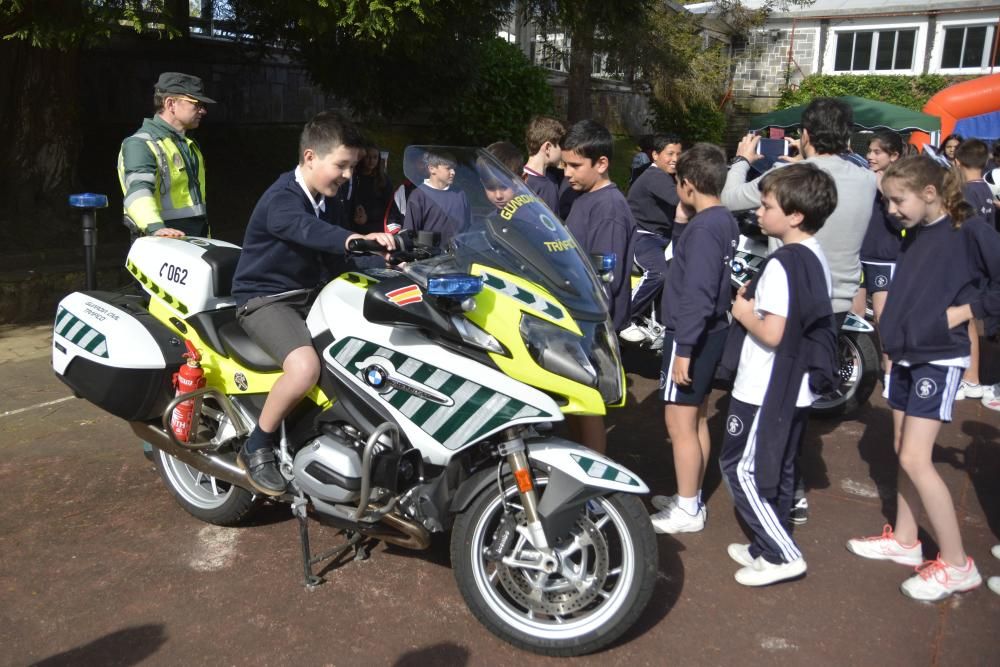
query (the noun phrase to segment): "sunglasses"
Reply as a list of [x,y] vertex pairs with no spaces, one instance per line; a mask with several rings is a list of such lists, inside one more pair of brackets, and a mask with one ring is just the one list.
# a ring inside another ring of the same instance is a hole
[[185,101],[193,105],[197,110],[207,109],[206,104],[193,98],[185,96],[175,96],[174,99]]

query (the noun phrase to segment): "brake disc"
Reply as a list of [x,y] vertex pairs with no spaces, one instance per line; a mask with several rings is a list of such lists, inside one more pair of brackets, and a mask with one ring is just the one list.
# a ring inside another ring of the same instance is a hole
[[[582,518],[577,521],[572,541],[580,548],[580,564],[560,555],[560,569],[555,573],[547,575],[538,571],[498,564],[498,578],[503,588],[516,602],[534,612],[550,615],[566,615],[583,609],[597,597],[604,584],[608,573],[609,553],[605,537],[590,519]],[[583,565],[587,571],[571,572],[574,565]]]

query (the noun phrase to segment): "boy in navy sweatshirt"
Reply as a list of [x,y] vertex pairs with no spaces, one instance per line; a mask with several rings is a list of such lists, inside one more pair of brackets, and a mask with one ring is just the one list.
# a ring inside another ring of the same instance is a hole
[[[565,165],[565,175],[570,187],[580,195],[574,202],[565,223],[585,255],[616,255],[616,261],[611,281],[604,284],[609,304],[609,314],[616,332],[629,323],[630,279],[635,224],[625,198],[610,179],[608,172],[613,154],[613,138],[606,128],[592,120],[584,120],[575,124],[565,137],[562,154]],[[578,416],[570,424],[583,444],[602,453],[606,447],[606,437],[602,416]]]
[[442,247],[455,235],[466,230],[471,218],[471,211],[465,192],[451,189],[455,176],[455,161],[449,156],[428,151],[424,160],[429,177],[412,192],[406,204],[407,208],[403,228],[416,231],[440,232]]
[[525,141],[529,156],[523,167],[523,178],[529,189],[540,197],[545,204],[555,213],[559,214],[559,185],[546,174],[548,170],[559,166],[562,159],[562,145],[566,132],[565,126],[557,119],[547,116],[533,116],[525,132]]
[[833,387],[837,363],[836,331],[831,303],[832,281],[826,258],[815,236],[837,204],[837,189],[831,176],[813,164],[801,163],[770,172],[760,181],[761,206],[757,214],[762,231],[783,243],[769,258],[757,279],[740,289],[731,309],[734,322],[722,367],[736,372],[719,464],[738,511],[751,533],[750,544],[729,544],[728,555],[743,567],[734,574],[737,582],[747,586],[761,586],[801,576],[806,570],[806,563],[788,528],[795,487],[795,459],[804,433],[809,407],[819,394]]
[[724,153],[716,146],[700,142],[681,155],[677,162],[677,190],[681,202],[696,212],[676,242],[662,297],[664,323],[663,366],[661,373],[666,425],[672,444],[677,482],[677,495],[673,497],[655,496],[652,503],[659,511],[651,517],[655,530],[661,533],[697,532],[705,527],[705,511],[701,499],[701,487],[710,450],[707,422],[707,405],[717,364],[722,355],[729,323],[731,261],[739,238],[738,225],[730,212],[722,206],[719,198],[726,180],[727,166]]
[[[635,262],[643,272],[640,282],[632,291],[631,308],[633,313],[640,313],[660,294],[667,268],[664,252],[670,242],[676,210],[679,202],[676,185],[676,165],[682,150],[681,138],[672,135],[658,134],[651,138],[652,163],[638,177],[629,189],[627,199],[637,225],[635,248]],[[634,324],[622,331],[621,338],[634,343],[643,340],[645,333]]]
[[364,141],[354,126],[333,112],[321,112],[307,123],[301,135],[299,149],[300,161],[295,170],[281,175],[258,200],[247,227],[242,251],[233,280],[232,294],[237,303],[237,319],[250,338],[282,365],[283,373],[267,396],[257,424],[237,458],[238,466],[247,472],[251,485],[262,494],[281,495],[287,486],[278,468],[274,452],[280,423],[317,381],[321,367],[305,322],[312,293],[329,275],[327,263],[335,255],[345,255],[347,243],[354,238],[373,239],[388,249],[394,248],[391,234],[353,234],[335,223],[333,199],[340,187],[349,181]]

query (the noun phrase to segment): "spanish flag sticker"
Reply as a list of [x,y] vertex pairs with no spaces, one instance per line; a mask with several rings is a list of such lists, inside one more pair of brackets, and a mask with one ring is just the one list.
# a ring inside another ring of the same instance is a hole
[[399,306],[404,306],[416,303],[422,302],[422,293],[420,289],[415,283],[414,284],[387,292],[386,296],[390,301]]

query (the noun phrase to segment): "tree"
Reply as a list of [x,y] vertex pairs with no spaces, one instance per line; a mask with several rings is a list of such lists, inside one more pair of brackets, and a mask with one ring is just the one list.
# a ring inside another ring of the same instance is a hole
[[636,46],[635,36],[642,33],[649,13],[659,3],[655,0],[622,0],[615,2],[604,0],[525,0],[520,6],[524,18],[535,22],[543,33],[564,32],[570,39],[567,116],[570,123],[591,117],[591,79],[595,53],[617,54],[623,62],[630,60]]

